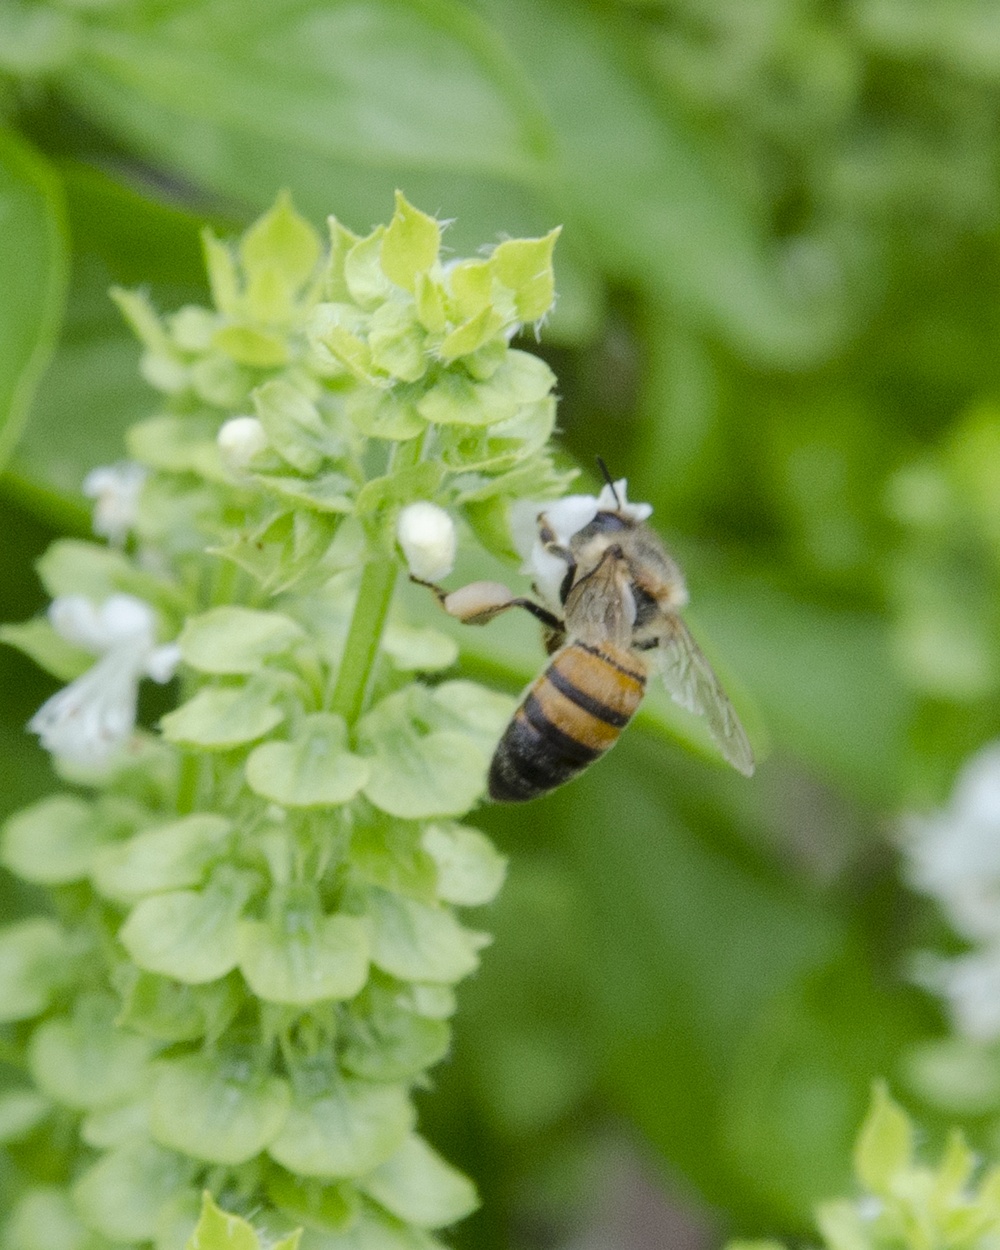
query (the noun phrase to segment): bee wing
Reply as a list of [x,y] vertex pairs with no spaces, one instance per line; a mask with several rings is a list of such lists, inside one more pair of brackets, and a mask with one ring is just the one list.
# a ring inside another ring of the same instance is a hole
[[652,656],[667,689],[674,701],[690,711],[705,717],[710,732],[726,760],[745,776],[752,775],[755,767],[753,750],[736,712],[707,659],[679,616],[670,613],[664,616],[664,627]]

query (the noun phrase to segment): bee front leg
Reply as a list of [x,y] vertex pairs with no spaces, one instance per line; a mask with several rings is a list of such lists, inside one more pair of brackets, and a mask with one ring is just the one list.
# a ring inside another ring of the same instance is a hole
[[550,635],[564,636],[563,622],[554,614],[532,600],[512,594],[508,587],[500,583],[485,581],[474,582],[451,592],[433,583],[411,576],[411,580],[431,590],[444,610],[450,615],[465,624],[484,625],[508,609],[518,607],[528,611],[545,626]]

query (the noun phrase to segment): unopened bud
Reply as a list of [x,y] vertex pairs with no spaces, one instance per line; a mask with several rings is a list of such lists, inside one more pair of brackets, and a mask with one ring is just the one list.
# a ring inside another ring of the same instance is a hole
[[409,505],[400,512],[397,524],[397,538],[412,575],[423,580],[434,581],[447,575],[453,568],[456,550],[456,533],[454,523],[447,511],[434,504],[424,500]]
[[239,416],[227,420],[220,429],[217,436],[218,447],[223,460],[228,468],[235,473],[245,473],[255,456],[264,450],[268,445],[268,438],[261,421],[255,417],[247,416]]

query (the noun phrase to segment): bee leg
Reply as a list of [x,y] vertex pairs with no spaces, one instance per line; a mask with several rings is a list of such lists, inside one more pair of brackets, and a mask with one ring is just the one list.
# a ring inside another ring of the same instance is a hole
[[449,592],[437,585],[412,576],[411,580],[431,590],[444,610],[450,615],[466,624],[483,625],[509,609],[519,607],[531,613],[552,633],[562,635],[564,628],[563,623],[554,614],[532,600],[512,594],[508,588],[500,583],[483,581],[471,583],[455,591]]

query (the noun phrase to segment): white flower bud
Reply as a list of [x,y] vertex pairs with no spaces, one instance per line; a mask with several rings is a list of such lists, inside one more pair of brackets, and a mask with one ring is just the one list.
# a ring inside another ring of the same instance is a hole
[[425,581],[435,581],[447,575],[453,568],[456,550],[456,533],[454,523],[446,511],[435,504],[420,500],[403,508],[399,515],[397,525],[397,538],[412,575]]
[[246,472],[255,456],[267,448],[269,443],[265,430],[259,419],[249,416],[239,416],[227,420],[221,427],[217,436],[217,442],[222,459],[228,468],[234,473],[241,474]]

